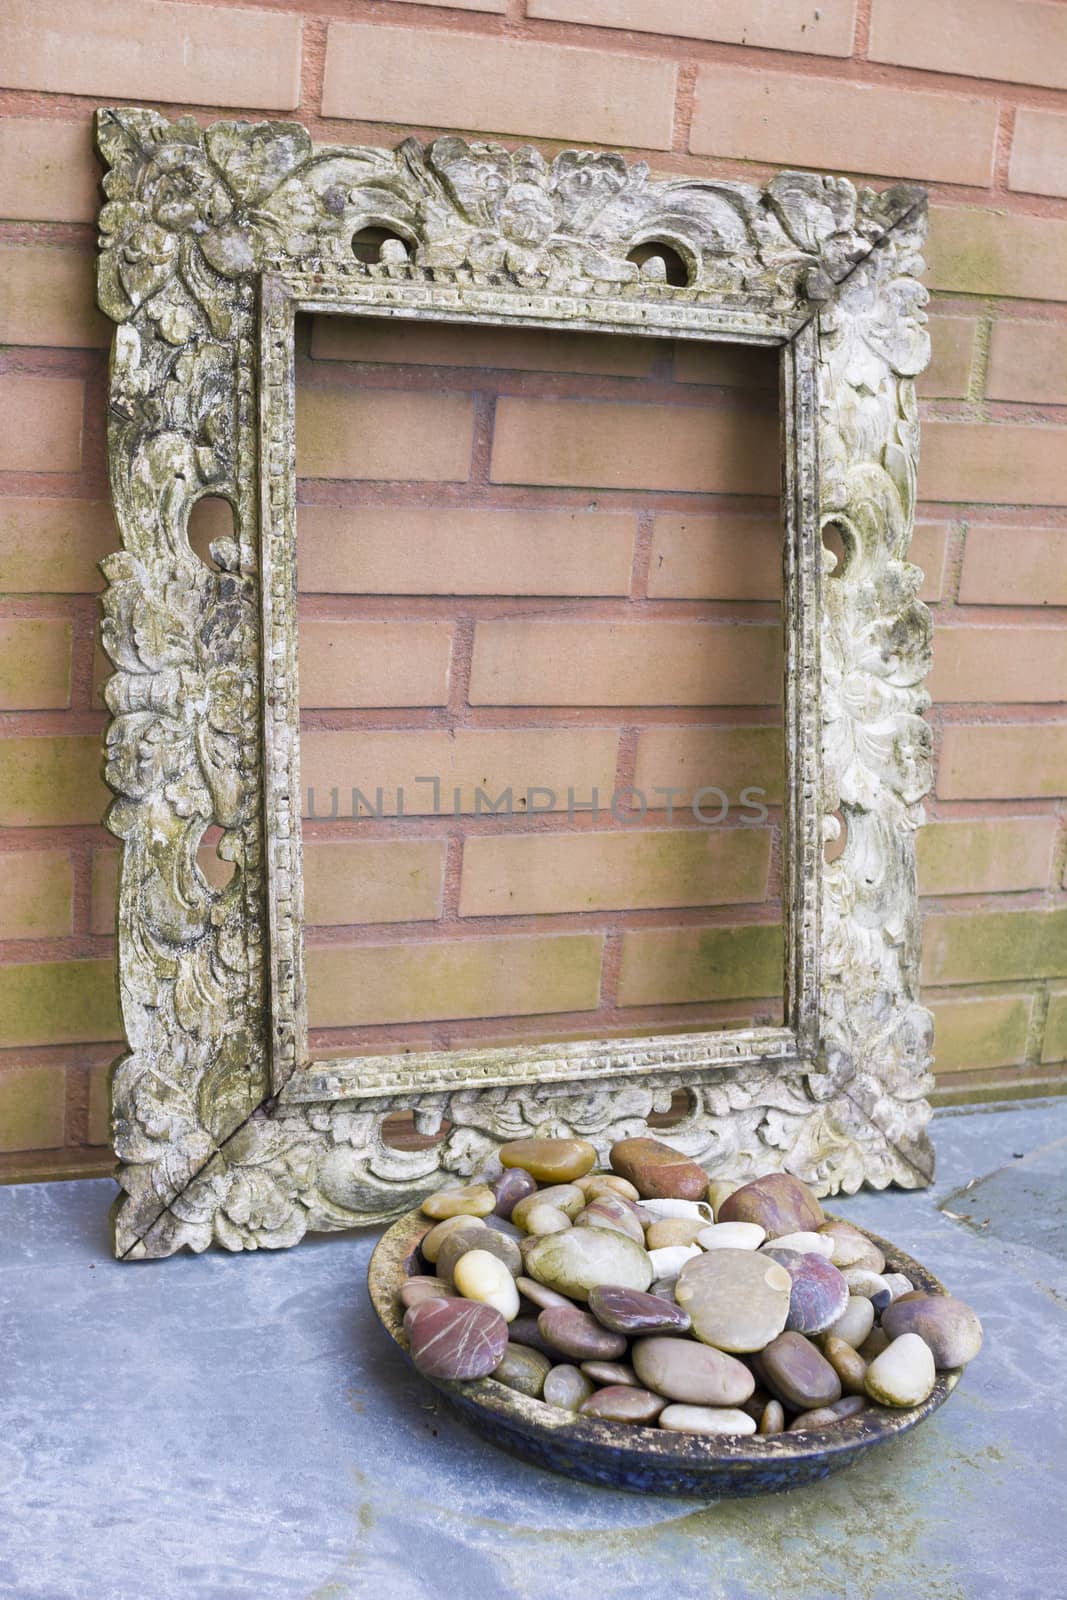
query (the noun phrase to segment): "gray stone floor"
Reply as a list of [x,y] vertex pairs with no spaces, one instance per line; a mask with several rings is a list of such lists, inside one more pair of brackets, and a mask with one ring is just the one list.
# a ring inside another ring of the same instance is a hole
[[506,1459],[445,1414],[376,1327],[363,1286],[373,1235],[316,1240],[288,1253],[233,1258],[219,1253],[132,1266],[108,1260],[106,1214],[114,1188],[106,1181],[0,1188],[0,1595],[37,1600],[218,1600],[306,1596],[308,1600],[543,1597],[547,1600],[750,1600],[815,1600],[819,1597],[1042,1600],[1067,1594],[1067,1431],[1062,1382],[1067,1326],[1067,1103],[1040,1102],[937,1117],[938,1181],[932,1192],[858,1196],[837,1209],[900,1243],[975,1306],[986,1324],[987,1346],[945,1408],[918,1431],[823,1484],[762,1500],[708,1503],[639,1497],[581,1486]]

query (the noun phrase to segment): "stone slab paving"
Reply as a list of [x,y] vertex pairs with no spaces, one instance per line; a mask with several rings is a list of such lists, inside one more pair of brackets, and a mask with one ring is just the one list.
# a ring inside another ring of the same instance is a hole
[[1067,1587],[1067,1417],[1063,1394],[1067,1327],[1067,1101],[938,1115],[939,1177],[932,1192],[856,1196],[836,1209],[900,1243],[977,1308],[988,1344],[945,1409],[918,1431],[827,1482],[763,1500],[703,1503],[590,1489],[507,1459],[450,1418],[376,1327],[364,1287],[372,1233],[314,1240],[289,1253],[232,1258],[221,1253],[122,1267],[108,1259],[106,1213],[114,1188],[106,1181],[0,1188],[0,1596],[29,1600],[309,1600],[543,1597],[547,1600],[716,1600],[921,1597],[925,1600],[1059,1600]]

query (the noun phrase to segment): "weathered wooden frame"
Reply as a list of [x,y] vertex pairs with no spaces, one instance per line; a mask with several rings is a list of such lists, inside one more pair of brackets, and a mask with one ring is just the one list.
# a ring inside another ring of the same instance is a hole
[[[108,438],[112,491],[124,549],[105,559],[104,642],[116,670],[107,687],[109,828],[123,840],[117,966],[129,1052],[114,1068],[111,1106],[122,1193],[114,1212],[115,1253],[130,1260],[218,1242],[230,1249],[292,1246],[306,1232],[386,1220],[439,1185],[482,1169],[502,1140],[533,1132],[576,1133],[605,1148],[685,1089],[688,1110],[669,1138],[713,1171],[739,1176],[786,1167],[824,1192],[929,1181],[930,1014],[917,1002],[918,926],[913,837],[929,782],[929,732],[923,720],[930,628],[909,549],[919,436],[913,379],[929,357],[920,271],[926,196],[911,185],[876,193],[832,177],[783,172],[762,190],[741,183],[652,177],[617,154],[570,150],[553,158],[450,138],[388,150],[315,148],[299,124],[168,121],[150,110],[100,110],[96,141],[106,166],[98,300],[118,325],[111,364]],[[785,1026],[558,1046],[309,1062],[304,1009],[297,714],[293,316],[298,310],[644,334],[780,346],[782,355],[787,783]],[[234,506],[235,538],[216,541],[212,569],[190,549],[187,517],[204,495],[222,495]],[[432,1149],[398,1150],[382,1141],[384,1117],[411,1107],[419,1132],[450,1131]],[[236,872],[224,890],[211,889],[196,865],[196,848],[212,823]],[[640,269],[629,257],[659,242],[684,260],[689,284],[668,286],[659,255]],[[352,238],[370,226],[394,235],[375,265],[355,260]],[[827,866],[822,848],[844,822],[844,850]],[[821,540],[830,522],[846,552],[840,566]]]

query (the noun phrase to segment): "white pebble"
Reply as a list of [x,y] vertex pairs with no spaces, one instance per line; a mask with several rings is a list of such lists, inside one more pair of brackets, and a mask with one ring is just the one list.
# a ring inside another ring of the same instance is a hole
[[865,1385],[868,1395],[878,1403],[899,1407],[910,1407],[922,1403],[930,1394],[937,1379],[933,1353],[917,1333],[906,1333],[895,1339],[870,1364],[867,1370]]
[[560,1209],[548,1204],[533,1206],[524,1213],[523,1224],[529,1234],[534,1235],[549,1234],[566,1230],[572,1226],[570,1219]]
[[854,1267],[842,1269],[842,1275],[849,1287],[851,1294],[863,1296],[873,1301],[880,1295],[885,1295],[892,1299],[891,1291],[884,1277],[866,1268]]
[[517,1316],[520,1302],[518,1289],[511,1273],[499,1258],[484,1250],[474,1248],[459,1258],[453,1271],[453,1283],[463,1297],[492,1307],[500,1312],[509,1323]]
[[702,1254],[700,1247],[696,1244],[667,1246],[647,1251],[653,1270],[653,1279],[675,1279],[685,1264],[691,1259]]
[[697,1242],[703,1249],[730,1248],[754,1250],[762,1244],[766,1236],[764,1229],[757,1224],[745,1222],[726,1222],[711,1225],[697,1235]]
[[826,1332],[827,1336],[834,1335],[858,1350],[868,1337],[874,1325],[875,1315],[874,1306],[869,1298],[852,1293],[845,1310],[840,1317]]
[[757,1432],[757,1423],[752,1417],[739,1409],[707,1407],[695,1405],[673,1404],[668,1406],[659,1414],[659,1427],[674,1431],[706,1435],[749,1435]]
[[712,1208],[705,1202],[699,1202],[682,1199],[666,1198],[664,1199],[645,1199],[640,1202],[642,1211],[648,1212],[657,1219],[666,1218],[677,1218],[706,1220],[710,1225],[713,1219]]
[[914,1286],[911,1281],[906,1275],[898,1273],[883,1274],[885,1282],[889,1288],[894,1301],[904,1294],[912,1291]]
[[831,1238],[812,1231],[800,1231],[779,1236],[767,1242],[774,1248],[786,1248],[802,1253],[818,1253],[828,1258],[832,1256],[834,1246]]

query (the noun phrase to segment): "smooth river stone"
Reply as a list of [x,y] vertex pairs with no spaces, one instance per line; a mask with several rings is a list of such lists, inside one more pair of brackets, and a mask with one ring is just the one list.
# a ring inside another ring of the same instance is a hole
[[947,1369],[965,1365],[978,1354],[982,1343],[982,1329],[979,1319],[967,1304],[951,1295],[939,1295],[921,1291],[913,1291],[894,1300],[882,1315],[882,1328],[892,1341],[907,1333],[917,1334],[931,1348],[936,1368]]
[[828,1259],[832,1257],[833,1243],[830,1238],[814,1231],[804,1231],[775,1237],[772,1243],[776,1249],[789,1249],[801,1254],[814,1253]]
[[898,1273],[882,1273],[883,1279],[890,1290],[893,1302],[906,1294],[915,1292],[913,1283],[906,1275]]
[[581,1371],[597,1386],[614,1386],[619,1385],[638,1386],[638,1380],[632,1367],[626,1363],[618,1362],[589,1361],[581,1363]]
[[594,1146],[584,1140],[526,1138],[502,1144],[497,1153],[503,1168],[522,1168],[541,1183],[569,1182],[588,1173],[596,1164],[597,1154]]
[[403,1325],[409,1340],[412,1360],[418,1370],[430,1378],[468,1380],[488,1376],[498,1367],[508,1345],[508,1325],[501,1313],[489,1305],[462,1299],[424,1301],[406,1312]]
[[725,1248],[755,1250],[764,1242],[766,1236],[764,1228],[756,1224],[743,1222],[727,1222],[713,1224],[702,1229],[696,1236],[696,1242],[705,1250]]
[[572,1223],[565,1213],[556,1207],[545,1204],[535,1204],[523,1213],[523,1226],[527,1228],[530,1236],[546,1235],[566,1231],[571,1228]]
[[547,1376],[552,1369],[552,1362],[541,1352],[514,1342],[509,1342],[501,1362],[491,1375],[497,1381],[533,1399],[541,1398]]
[[483,1225],[470,1229],[458,1230],[447,1238],[441,1246],[437,1262],[437,1275],[447,1282],[454,1282],[457,1264],[464,1255],[476,1249],[485,1251],[498,1258],[514,1277],[521,1271],[522,1259],[518,1244],[506,1236]]
[[833,1249],[831,1260],[840,1270],[849,1267],[862,1267],[881,1274],[885,1265],[885,1258],[881,1251],[854,1225],[842,1220],[833,1220],[823,1223],[817,1231],[832,1241]]
[[639,1193],[635,1186],[626,1179],[612,1173],[596,1172],[575,1180],[590,1201],[603,1194],[612,1193],[632,1201],[640,1200]]
[[804,1253],[775,1246],[764,1248],[761,1253],[784,1266],[792,1281],[788,1318],[785,1325],[787,1330],[812,1335],[829,1329],[845,1311],[850,1297],[849,1288],[841,1273],[821,1252]]
[[399,1291],[400,1302],[405,1308],[409,1308],[427,1299],[436,1298],[456,1298],[454,1292],[438,1278],[424,1275],[412,1275],[404,1281]]
[[769,1239],[792,1232],[817,1230],[824,1220],[822,1209],[817,1199],[805,1185],[787,1173],[772,1173],[743,1185],[724,1200],[717,1211],[717,1222],[751,1222],[763,1227]]
[[930,1395],[936,1380],[935,1360],[932,1350],[917,1333],[907,1332],[892,1340],[884,1351],[869,1364],[865,1380],[867,1394],[878,1403],[896,1407],[911,1407],[921,1403]]
[[850,1293],[848,1304],[840,1317],[827,1331],[827,1335],[842,1339],[856,1349],[860,1348],[871,1332],[876,1318],[873,1303],[866,1297]]
[[504,1262],[486,1250],[475,1248],[462,1255],[456,1264],[453,1275],[454,1285],[465,1298],[492,1306],[510,1323],[519,1313],[519,1296],[514,1277]]
[[613,1385],[598,1390],[581,1403],[578,1414],[600,1420],[629,1423],[636,1425],[651,1423],[663,1413],[667,1403],[661,1396],[644,1389],[627,1385]]
[[543,1397],[545,1402],[558,1408],[574,1412],[578,1410],[582,1402],[592,1394],[595,1386],[588,1376],[571,1364],[559,1364],[551,1368],[544,1381]]
[[670,1431],[712,1436],[717,1435],[751,1435],[757,1432],[757,1422],[744,1411],[730,1408],[718,1408],[695,1405],[675,1404],[666,1407],[659,1415],[659,1426]]
[[761,1379],[778,1399],[795,1410],[808,1410],[830,1404],[841,1397],[841,1383],[834,1369],[816,1347],[804,1335],[794,1332],[783,1332],[759,1353],[756,1363]]
[[588,1299],[589,1309],[601,1325],[621,1335],[632,1335],[674,1332],[685,1333],[690,1327],[690,1315],[681,1307],[655,1295],[610,1284],[602,1284],[592,1288]]
[[742,1185],[737,1181],[711,1178],[708,1183],[707,1190],[707,1200],[712,1209],[716,1221],[718,1221],[718,1215],[719,1209],[724,1201]]
[[642,1224],[631,1205],[620,1196],[605,1195],[592,1200],[574,1219],[574,1227],[601,1227],[621,1232],[643,1247],[645,1243],[645,1232]]
[[575,1184],[558,1184],[544,1188],[516,1203],[510,1220],[521,1228],[531,1232],[527,1219],[531,1210],[541,1206],[550,1207],[563,1213],[570,1222],[583,1210],[587,1203],[584,1193]]
[[739,1406],[750,1397],[755,1387],[754,1375],[743,1363],[717,1349],[682,1338],[655,1336],[636,1340],[630,1358],[641,1383],[670,1400],[694,1405]]
[[493,1183],[492,1188],[496,1200],[495,1213],[499,1217],[510,1220],[515,1204],[536,1192],[537,1182],[533,1176],[521,1168],[506,1169]]
[[789,1313],[792,1281],[786,1268],[759,1252],[723,1248],[700,1255],[684,1266],[675,1289],[675,1301],[690,1314],[693,1334],[706,1345],[737,1353],[758,1351],[784,1330]]
[[883,1312],[892,1302],[892,1292],[890,1287],[882,1276],[866,1268],[858,1267],[842,1269],[842,1275],[849,1288],[850,1294],[860,1295],[870,1299],[877,1313]]
[[487,1185],[479,1184],[456,1189],[436,1191],[422,1202],[421,1209],[424,1215],[435,1220],[441,1220],[460,1215],[468,1215],[480,1218],[489,1215],[494,1209],[496,1202],[494,1193]]
[[604,1283],[645,1290],[652,1281],[652,1268],[647,1251],[626,1236],[610,1230],[585,1227],[540,1237],[524,1254],[527,1275],[570,1297],[585,1302],[592,1287]]
[[576,1361],[592,1359],[613,1360],[623,1355],[627,1347],[627,1340],[623,1335],[603,1326],[593,1315],[574,1306],[546,1308],[539,1313],[538,1321],[543,1337],[551,1344]]
[[573,1303],[565,1296],[526,1276],[521,1275],[516,1278],[516,1285],[522,1295],[540,1309],[552,1306],[568,1306]]
[[785,1411],[780,1401],[770,1400],[763,1409],[758,1426],[758,1430],[761,1435],[770,1435],[779,1433],[785,1430]]
[[665,1143],[648,1137],[637,1137],[618,1141],[611,1148],[610,1159],[613,1170],[633,1183],[643,1198],[674,1198],[701,1200],[706,1196],[708,1176],[699,1165]]
[[547,1342],[541,1333],[536,1316],[525,1316],[520,1314],[508,1326],[509,1339],[513,1342],[539,1351],[549,1358],[551,1364],[556,1364],[566,1359],[563,1353]]
[[830,1334],[821,1341],[822,1352],[839,1377],[842,1387],[846,1394],[862,1395],[866,1392],[865,1383],[867,1363],[855,1348],[843,1339]]
[[660,1218],[650,1225],[645,1236],[646,1246],[650,1251],[675,1246],[688,1246],[698,1243],[698,1236],[707,1230],[707,1226],[703,1219],[668,1218]]
[[427,1263],[436,1264],[441,1248],[449,1236],[453,1233],[472,1230],[485,1226],[478,1217],[467,1214],[460,1214],[441,1221],[429,1229],[420,1242],[420,1252]]

